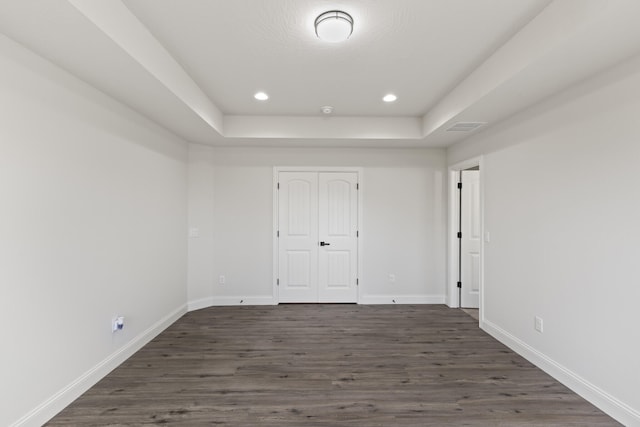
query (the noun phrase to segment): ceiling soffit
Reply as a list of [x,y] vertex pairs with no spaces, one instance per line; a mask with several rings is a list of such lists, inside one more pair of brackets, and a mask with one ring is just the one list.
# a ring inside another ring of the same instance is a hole
[[[430,64],[444,50],[454,50],[462,40],[437,40],[438,36],[447,35],[441,27],[455,26],[451,17],[462,16],[469,2],[449,0],[445,2],[406,0],[384,3],[388,8],[364,7],[365,1],[351,0],[357,30],[344,48],[333,50],[308,34],[314,30],[307,28],[324,3],[287,0],[277,1],[287,11],[280,20],[268,6],[276,3],[239,0],[232,2],[215,1],[165,2],[161,4],[173,9],[171,23],[163,14],[149,14],[148,7],[159,2],[147,0],[104,1],[68,0],[50,8],[66,4],[84,19],[144,71],[155,83],[140,86],[161,88],[169,94],[166,103],[180,106],[162,111],[137,99],[133,103],[115,90],[107,92],[188,140],[215,145],[250,145],[259,140],[266,145],[307,145],[331,140],[340,145],[447,146],[469,136],[463,132],[446,132],[457,121],[494,123],[572,83],[640,52],[640,28],[629,18],[640,14],[640,3],[630,0],[603,2],[599,0],[560,1],[532,0],[524,10],[511,12],[510,26],[499,33],[486,34],[485,44],[473,47],[477,52],[452,66],[450,80],[441,80],[447,66]],[[228,43],[215,43],[216,54],[207,54],[206,26],[198,21],[219,8],[231,5],[252,14],[246,26],[230,18],[212,32],[245,31],[245,36],[234,35]],[[414,22],[423,18],[427,6],[449,9],[443,23],[431,22],[436,43],[411,42],[423,36]],[[236,100],[240,90],[246,98],[259,88],[260,74],[271,75],[280,71],[282,76],[270,80],[276,87],[268,104]],[[202,40],[192,50],[180,44],[194,42],[188,37],[170,37],[174,24]],[[43,29],[39,40],[34,35],[25,45],[46,57],[46,34]],[[402,86],[398,107],[380,102],[381,96],[395,87]],[[215,60],[231,61],[226,73],[237,73],[239,77],[210,75]],[[245,50],[257,61],[254,67],[233,68],[234,61],[242,61],[235,50]],[[16,24],[7,33],[19,42],[37,29]],[[320,106],[338,101],[333,115],[321,115]],[[69,62],[68,70],[81,77],[88,72]],[[437,88],[422,92],[430,78],[441,83]],[[29,0],[9,6],[28,12]],[[255,87],[247,87],[245,73],[256,81]],[[287,49],[301,59],[297,62],[283,53]],[[503,0],[482,0],[488,4],[501,5]],[[370,22],[384,23],[374,29],[366,27]],[[278,100],[279,86],[288,97]],[[561,62],[564,55],[573,55],[573,61]],[[369,52],[372,39],[378,53]],[[309,107],[309,98],[320,105]],[[8,28],[9,17],[0,24]],[[584,46],[602,46],[592,51]],[[326,92],[327,103],[319,102]]]

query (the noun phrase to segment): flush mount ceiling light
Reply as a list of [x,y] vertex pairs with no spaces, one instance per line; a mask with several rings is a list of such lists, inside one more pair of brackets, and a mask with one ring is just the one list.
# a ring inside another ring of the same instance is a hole
[[321,40],[334,43],[345,41],[349,38],[353,31],[353,26],[354,22],[352,17],[347,13],[342,11],[334,10],[323,13],[317,17],[314,24],[316,34]]
[[269,99],[269,96],[264,92],[257,92],[254,96],[254,97],[256,100],[265,101]]
[[384,96],[383,99],[384,102],[393,102],[397,100],[397,96],[393,94],[388,94]]

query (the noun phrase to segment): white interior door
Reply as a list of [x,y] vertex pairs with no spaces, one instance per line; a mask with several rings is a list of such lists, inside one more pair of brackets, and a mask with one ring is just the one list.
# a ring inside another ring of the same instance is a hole
[[358,234],[358,172],[280,172],[278,176],[278,260],[279,302],[357,302]]
[[462,232],[461,245],[461,280],[462,284],[461,293],[461,307],[468,308],[479,308],[480,269],[481,229],[480,206],[480,172],[475,170],[464,170],[462,174],[461,234]]
[[280,172],[279,177],[279,213],[278,217],[279,225],[278,253],[279,257],[279,302],[317,302],[318,296],[318,174],[314,172]]
[[319,238],[320,242],[319,253],[319,302],[357,302],[357,258],[358,204],[357,190],[358,178],[357,173],[319,173]]

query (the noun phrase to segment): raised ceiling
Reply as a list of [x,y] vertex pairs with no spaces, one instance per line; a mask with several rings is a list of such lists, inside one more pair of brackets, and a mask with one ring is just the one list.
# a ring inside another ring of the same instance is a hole
[[[168,50],[224,113],[232,115],[262,115],[307,116],[318,115],[323,105],[334,105],[334,114],[342,116],[422,116],[443,96],[541,10],[548,1],[534,0],[517,1],[507,0],[494,1],[440,0],[347,1],[341,4],[295,0],[263,1],[247,0],[207,1],[189,1],[190,8],[178,1],[162,2],[155,0],[124,0],[127,6]],[[355,30],[348,41],[338,44],[323,42],[315,36],[313,22],[320,13],[337,7],[347,10],[354,18]],[[256,103],[252,96],[256,90],[266,90],[271,96],[269,103]],[[386,104],[380,99],[390,91],[400,97],[400,102]]]
[[[640,52],[640,28],[633,18],[640,15],[640,2],[634,0],[368,0],[323,1],[283,0],[10,0],[0,3],[0,32],[160,124],[188,141],[214,145],[439,147],[450,145],[470,135],[464,132],[446,132],[456,122],[488,122],[487,127],[567,86]],[[318,14],[331,9],[341,9],[352,15],[355,21],[352,38],[341,44],[322,43],[314,34],[313,21]],[[261,89],[271,96],[265,103],[254,100],[253,94]],[[382,96],[392,92],[399,97],[395,103],[383,103]],[[321,106],[333,106],[332,115],[322,115]]]

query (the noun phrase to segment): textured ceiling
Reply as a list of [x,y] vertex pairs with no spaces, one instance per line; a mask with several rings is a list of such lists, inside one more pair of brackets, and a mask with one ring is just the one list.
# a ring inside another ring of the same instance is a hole
[[[480,121],[492,124],[584,78],[640,52],[640,28],[633,19],[640,15],[640,3],[636,0],[348,0],[339,2],[320,0],[6,0],[0,3],[0,32],[191,142],[218,145],[424,147],[451,145],[470,134],[445,131],[457,121]],[[314,36],[313,21],[321,12],[336,8],[349,12],[355,19],[354,35],[343,44],[325,44]],[[260,89],[270,94],[268,102],[257,102],[252,95]],[[395,103],[382,103],[382,96],[393,91],[399,98]],[[332,116],[324,116],[319,109],[326,104],[335,107]]]
[[[291,0],[178,1],[124,0],[127,6],[182,65],[224,113],[248,115],[315,115],[324,104],[333,106],[335,115],[358,116],[421,116],[438,100],[541,10],[549,2],[538,0],[440,0],[346,1],[338,3]],[[342,44],[324,43],[315,36],[313,25],[316,15],[338,6],[354,17],[355,27],[351,38]],[[272,97],[268,103],[256,103],[252,96],[258,90],[265,90]],[[382,102],[382,95],[394,92],[400,99],[391,105]]]

